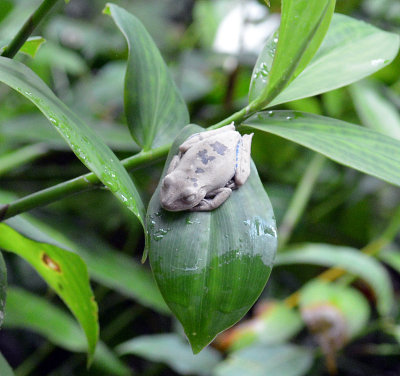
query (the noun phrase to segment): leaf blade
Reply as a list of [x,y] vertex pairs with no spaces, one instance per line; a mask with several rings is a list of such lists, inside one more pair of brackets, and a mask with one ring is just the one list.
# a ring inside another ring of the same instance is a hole
[[[167,304],[183,325],[195,354],[212,340],[218,333],[237,322],[250,308],[258,297],[265,285],[270,273],[276,248],[276,227],[271,205],[253,164],[249,179],[240,189],[233,191],[231,197],[219,208],[210,212],[167,212],[161,208],[159,197],[160,184],[155,192],[149,205],[147,219],[150,262],[157,284]],[[203,129],[199,127],[191,125],[185,127],[174,143],[165,166],[177,152],[178,146],[190,135]],[[259,200],[254,200],[255,195]]]
[[144,206],[139,194],[125,169],[114,154],[82,120],[65,106],[35,73],[19,62],[0,56],[0,81],[11,87],[33,102],[64,138],[77,156],[113,193],[124,205],[134,213],[142,224],[145,214]]
[[274,134],[292,141],[318,152],[335,161],[396,185],[400,186],[400,142],[392,138],[365,128],[334,119],[311,114],[292,111],[263,111],[242,122],[244,127],[252,129],[256,129]]
[[[266,85],[260,85],[252,81],[258,81],[263,80],[263,76],[257,75],[258,70],[262,71],[261,66],[265,63],[259,59],[256,64],[252,79],[250,86],[250,101],[256,100],[261,102],[264,107],[274,98],[294,79],[300,74],[309,62],[317,50],[323,39],[328,29],[330,21],[332,17],[336,0],[302,0],[298,1],[290,0],[284,0],[282,3],[282,17],[278,41],[271,68],[268,77],[268,81]],[[254,90],[263,87],[260,93]]]
[[189,123],[189,114],[185,103],[173,80],[159,51],[149,34],[137,18],[122,8],[109,2],[103,12],[110,15],[126,39],[129,49],[129,54],[125,80],[125,109],[130,131],[134,139],[145,149],[161,146],[172,142],[176,135],[182,127]]
[[1,222],[0,227],[0,248],[18,255],[25,259],[42,277],[55,291],[65,303],[73,313],[83,328],[87,339],[90,359],[94,353],[99,333],[97,313],[97,306],[89,283],[89,279],[85,264],[77,254],[60,248],[52,244],[37,242],[21,235],[9,226]]

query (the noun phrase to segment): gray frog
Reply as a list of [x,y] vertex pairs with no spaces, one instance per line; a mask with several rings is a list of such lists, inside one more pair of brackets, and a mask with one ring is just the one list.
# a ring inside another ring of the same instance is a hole
[[198,211],[210,211],[217,208],[227,200],[232,191],[245,183],[250,173],[250,161],[251,143],[253,134],[241,136],[232,123],[219,129],[194,134],[184,141],[179,148],[179,154],[172,158],[167,173],[162,182],[160,197],[162,207],[169,211],[181,211],[185,210]]

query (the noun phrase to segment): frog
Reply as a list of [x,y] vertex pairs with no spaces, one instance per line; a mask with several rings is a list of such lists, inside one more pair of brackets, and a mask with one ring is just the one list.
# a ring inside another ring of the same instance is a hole
[[174,212],[187,210],[201,212],[214,210],[222,205],[230,196],[233,190],[237,189],[245,183],[250,175],[251,151],[251,145],[253,133],[242,135],[235,129],[235,125],[232,123],[218,129],[196,133],[187,138],[179,147],[178,154],[174,156],[169,164],[166,174],[161,183],[160,194],[160,203],[165,210]]

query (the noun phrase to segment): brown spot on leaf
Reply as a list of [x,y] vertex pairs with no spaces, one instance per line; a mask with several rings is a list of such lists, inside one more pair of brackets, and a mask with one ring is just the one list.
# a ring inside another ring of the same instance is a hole
[[48,254],[44,253],[43,253],[41,258],[44,264],[50,269],[59,273],[61,273],[61,269],[58,263],[49,256]]

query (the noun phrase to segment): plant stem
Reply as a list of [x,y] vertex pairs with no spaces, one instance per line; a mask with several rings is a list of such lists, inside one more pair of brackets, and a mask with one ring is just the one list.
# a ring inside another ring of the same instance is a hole
[[9,171],[26,163],[34,160],[46,154],[49,148],[43,143],[29,145],[0,157],[0,175],[2,175]]
[[9,58],[13,58],[17,53],[22,46],[29,37],[33,31],[38,25],[50,10],[57,2],[59,0],[44,0],[37,10],[30,16],[16,35],[10,43],[4,50],[1,55],[1,56]]
[[[0,221],[7,219],[40,206],[46,205],[73,194],[94,188],[100,182],[97,176],[93,173],[88,173],[40,191],[24,197],[11,203],[0,205]],[[138,167],[142,167],[149,163],[151,163],[165,156],[172,145],[167,145],[146,152],[142,152],[124,160],[122,162],[126,169],[131,170]]]
[[279,229],[279,250],[285,247],[291,235],[294,228],[298,222],[305,209],[320,173],[326,158],[319,154],[315,154],[312,159],[298,185],[280,226]]
[[[26,196],[11,203],[0,205],[0,222],[7,219],[40,206],[44,206],[63,198],[76,193],[85,191],[93,188],[101,182],[94,173],[89,173],[75,178]],[[163,158],[167,155],[172,145],[168,144],[158,148],[145,151],[139,153],[126,159],[121,161],[124,167],[128,170],[146,166],[146,165]],[[249,105],[224,120],[208,128],[207,130],[219,128],[234,121],[239,122],[253,113],[257,109],[250,109]]]

